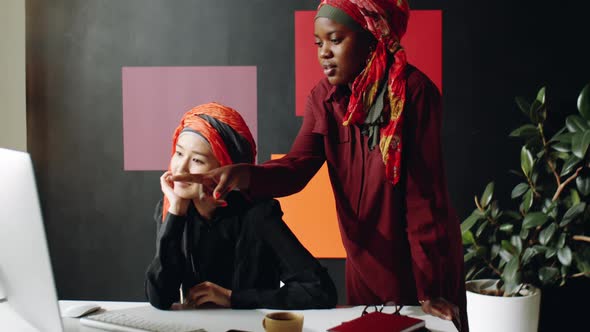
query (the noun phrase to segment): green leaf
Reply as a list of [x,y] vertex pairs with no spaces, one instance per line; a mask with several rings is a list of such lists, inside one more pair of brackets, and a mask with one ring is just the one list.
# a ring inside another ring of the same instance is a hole
[[590,84],[587,84],[582,90],[579,96],[577,101],[577,105],[579,112],[585,119],[590,121]]
[[540,245],[534,245],[533,247],[537,252],[541,253],[545,253],[547,251],[548,247]]
[[557,201],[555,202],[547,198],[544,202],[543,205],[542,212],[546,214],[550,217],[554,219],[555,219],[557,215],[557,211],[556,207],[557,205]]
[[533,198],[533,193],[531,189],[529,189],[525,194],[523,197],[523,201],[521,205],[522,209],[524,213],[527,213],[531,206],[532,206]]
[[480,217],[482,218],[486,216],[486,213],[479,210],[480,209],[475,209],[473,212],[473,214],[475,214]]
[[468,262],[469,261],[474,257],[476,256],[476,252],[474,251],[470,252],[468,252],[468,253],[464,255],[464,262]]
[[528,264],[528,263],[533,257],[539,253],[535,248],[531,247],[527,248],[526,248],[523,254],[522,259],[522,264],[524,265]]
[[547,248],[545,252],[545,258],[548,259],[556,255],[557,250],[554,248],[547,247]]
[[508,251],[504,249],[500,249],[499,252],[499,254],[503,261],[507,262],[511,260],[513,257],[513,255]]
[[521,238],[521,239],[525,240],[528,236],[529,234],[529,230],[527,229],[521,228],[520,234],[519,234]]
[[514,225],[510,224],[503,224],[499,227],[500,231],[511,233],[513,229]]
[[[567,277],[568,266],[564,265],[562,265],[560,269],[561,270],[561,274],[562,278],[563,278]],[[563,279],[562,282],[561,281],[560,286],[564,286],[563,285],[565,282]]]
[[545,284],[549,284],[559,273],[559,269],[552,267],[543,267],[539,269],[539,280]]
[[515,283],[517,282],[517,278],[519,266],[519,260],[518,256],[514,256],[513,258],[509,260],[502,274],[502,279],[507,283]]
[[551,145],[552,150],[553,149],[560,152],[564,152],[569,153],[571,150],[571,144],[567,143],[558,142]]
[[526,178],[523,173],[519,170],[510,169],[508,172],[511,174],[516,175],[518,177]]
[[570,197],[572,204],[572,206],[581,202],[581,200],[579,194],[577,190],[573,188],[571,188],[570,191]]
[[501,243],[503,249],[507,251],[512,255],[518,255],[519,253],[517,249],[512,243],[507,240],[502,240]]
[[466,276],[465,275],[466,280],[472,280],[472,276],[475,271],[477,268],[477,266],[473,265],[475,266],[471,266],[467,271]]
[[468,245],[476,243],[472,232],[471,231],[467,231],[463,233],[462,234],[462,239],[463,245]]
[[481,257],[486,257],[488,251],[486,246],[481,246],[477,248],[476,252],[476,256]]
[[544,107],[543,103],[537,100],[534,100],[531,105],[529,116],[533,123],[536,123],[534,124],[541,123],[544,119],[544,115],[543,117],[542,111]]
[[576,266],[580,272],[582,272],[586,273],[590,272],[590,261],[586,261],[583,257],[580,257],[583,255],[574,254],[574,259],[576,263]]
[[564,176],[570,173],[577,165],[581,160],[581,159],[574,155],[573,155],[564,163],[560,176]]
[[484,222],[482,222],[476,231],[475,235],[476,237],[480,237],[483,232],[489,223],[489,221],[488,220],[484,220]]
[[571,144],[574,133],[568,132],[562,132],[566,129],[564,128],[563,128],[549,141],[553,142],[557,141],[558,142],[567,144]]
[[545,101],[546,87],[542,87],[538,92],[537,95],[536,100],[542,104],[545,104]]
[[535,126],[531,124],[526,124],[512,131],[509,135],[511,137],[519,137],[528,138],[537,135],[539,135],[539,131],[536,126]]
[[566,246],[557,250],[557,256],[562,265],[568,266],[571,264],[572,258],[572,253],[569,247],[567,246]]
[[563,127],[553,135],[553,137],[547,142],[551,142],[549,143],[555,142],[557,138],[565,132],[567,128],[565,126]]
[[514,187],[511,194],[511,198],[513,199],[519,197],[525,193],[529,188],[529,185],[526,183],[520,183]]
[[590,176],[586,175],[579,175],[576,179],[576,185],[579,192],[584,196],[588,196],[590,193]]
[[488,183],[484,191],[480,200],[480,203],[483,208],[486,208],[489,203],[490,202],[493,195],[494,189],[494,182],[489,182],[491,183]]
[[542,225],[548,220],[548,216],[545,214],[541,212],[533,212],[526,215],[523,221],[523,225],[521,226],[526,229],[527,229],[535,227]]
[[496,233],[498,232],[493,231],[487,238],[487,243],[493,243],[497,242],[497,235]]
[[579,158],[584,158],[585,155],[589,145],[590,145],[590,130],[587,130],[582,132],[578,132],[573,136],[572,141],[572,150],[573,154]]
[[493,201],[490,205],[491,211],[491,217],[495,220],[497,220],[502,214],[498,206],[498,202],[497,201]]
[[510,240],[510,242],[514,247],[516,249],[516,253],[519,255],[522,251],[522,241],[520,237],[515,235],[513,235]]
[[495,259],[498,255],[500,251],[501,247],[497,244],[493,244],[491,250],[491,259]]
[[559,226],[563,227],[564,226],[568,224],[584,211],[586,207],[586,203],[585,202],[581,202],[579,203],[574,205],[567,210],[563,217],[561,222]]
[[557,245],[556,245],[558,249],[564,247],[566,238],[566,233],[562,233],[559,237],[558,242],[557,240]]
[[[511,297],[516,296],[516,292],[520,289],[520,282],[518,281],[519,282],[513,281],[515,282],[506,282],[504,286],[504,296],[507,297]],[[516,280],[520,280],[520,274],[519,272],[515,278]]]
[[516,96],[515,101],[519,108],[527,117],[529,116],[530,104],[522,97],[517,97]]
[[534,170],[531,176],[531,180],[533,184],[533,187],[536,183],[538,178],[539,173],[535,171]]
[[472,275],[472,280],[480,278],[478,277],[487,270],[487,267],[482,267],[482,268],[477,271],[477,272]]
[[588,125],[585,119],[584,119],[578,115],[571,115],[566,118],[566,126],[570,132],[579,132],[584,131],[589,129]]
[[552,223],[544,229],[539,233],[539,241],[542,245],[546,245],[550,240],[554,233],[557,228],[557,224],[556,223]]
[[565,161],[565,160],[569,159],[570,155],[570,153],[561,152],[553,151],[554,152],[550,152],[550,155],[551,159],[555,160],[560,159]]
[[504,215],[510,217],[512,219],[517,220],[521,220],[522,218],[522,217],[518,212],[510,210],[506,210],[505,212],[504,210]]
[[469,231],[473,226],[480,218],[480,216],[474,213],[472,213],[469,217],[465,219],[461,225],[461,232],[464,233],[467,231]]
[[530,175],[534,161],[531,152],[525,147],[527,146],[523,146],[521,150],[521,168],[526,176]]
[[538,118],[538,122],[542,124],[546,119],[547,115],[547,108],[544,104],[538,111],[537,114]]

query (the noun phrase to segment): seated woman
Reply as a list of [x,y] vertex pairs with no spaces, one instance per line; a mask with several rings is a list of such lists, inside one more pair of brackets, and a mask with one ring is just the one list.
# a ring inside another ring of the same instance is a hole
[[[256,145],[248,128],[239,113],[228,107],[215,103],[196,106],[184,115],[173,136],[173,152],[168,170],[159,178],[164,197],[156,206],[155,216],[157,228],[156,254],[146,273],[146,295],[153,306],[160,309],[170,309],[174,302],[181,301],[183,308],[197,307],[209,302],[222,307],[243,308],[273,308],[290,309],[327,308],[335,306],[337,298],[335,286],[324,268],[301,244],[283,221],[279,202],[273,199],[251,201],[239,191],[229,192],[222,206],[217,206],[210,193],[206,193],[200,184],[169,181],[171,176],[186,173],[202,173],[221,166],[237,163],[253,163],[256,155]],[[186,298],[179,298],[179,287]],[[280,281],[285,284],[279,288]]]

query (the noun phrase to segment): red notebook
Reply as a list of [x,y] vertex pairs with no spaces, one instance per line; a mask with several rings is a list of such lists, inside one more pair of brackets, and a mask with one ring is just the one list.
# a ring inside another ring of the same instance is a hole
[[361,331],[382,332],[406,332],[415,331],[425,327],[425,321],[423,320],[403,315],[387,314],[379,312],[373,312],[350,321],[342,323],[341,325],[330,328],[328,331],[337,332],[347,332],[352,331],[356,332]]

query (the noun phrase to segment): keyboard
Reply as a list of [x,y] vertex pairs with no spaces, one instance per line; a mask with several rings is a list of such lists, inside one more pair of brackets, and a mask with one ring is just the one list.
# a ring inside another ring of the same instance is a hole
[[80,319],[80,324],[86,326],[110,331],[133,332],[206,332],[206,330],[185,324],[177,323],[162,322],[153,320],[130,313],[118,311],[108,311],[103,313],[87,316]]

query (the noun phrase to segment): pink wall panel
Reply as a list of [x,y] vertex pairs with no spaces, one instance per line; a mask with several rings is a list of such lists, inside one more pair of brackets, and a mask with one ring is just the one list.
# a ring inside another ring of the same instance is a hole
[[173,131],[178,124],[182,114],[194,106],[212,101],[227,105],[239,111],[250,128],[255,139],[257,139],[257,79],[255,66],[219,66],[217,67],[122,67],[122,74],[124,165],[124,170],[162,170],[167,169],[171,151],[171,139]]

